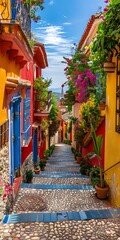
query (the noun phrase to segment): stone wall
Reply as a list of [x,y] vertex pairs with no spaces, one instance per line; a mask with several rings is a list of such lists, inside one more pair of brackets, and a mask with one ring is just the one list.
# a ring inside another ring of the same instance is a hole
[[0,152],[0,175],[2,176],[2,180],[3,184],[9,182],[9,152],[8,145],[7,145],[1,149]]
[[2,200],[3,188],[3,187],[5,183],[9,183],[9,152],[8,145],[7,145],[1,149],[0,152],[0,170],[1,184],[2,186],[0,188],[0,214],[1,212],[0,218],[2,218],[2,213],[5,212],[6,212],[6,211],[7,199],[4,201]]

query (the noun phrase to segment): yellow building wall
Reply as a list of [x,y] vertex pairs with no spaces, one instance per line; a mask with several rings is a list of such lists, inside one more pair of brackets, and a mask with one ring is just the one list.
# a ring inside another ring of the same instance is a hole
[[7,55],[4,56],[0,55],[0,125],[5,122],[8,118],[7,100],[7,96],[8,97],[5,89],[5,85],[7,76],[16,77],[18,77],[20,72],[20,70],[19,65],[16,65],[14,61],[11,61],[9,60]]
[[[105,152],[105,170],[112,166],[116,163],[120,161],[120,134],[116,132],[115,131],[115,127],[116,107],[116,72],[114,73],[108,73],[107,75],[106,88],[106,102],[107,106],[106,113],[106,123]],[[111,202],[112,203],[114,207],[120,207],[120,164],[118,164],[118,165],[107,171],[106,170],[105,177],[105,178],[110,187],[110,191],[109,194]],[[115,61],[115,58],[112,60]]]
[[[6,20],[11,18],[10,13],[10,0],[6,1],[7,0],[2,0],[2,4],[0,4],[0,19],[4,19],[4,22],[7,22],[9,20]],[[7,7],[6,5],[7,2]]]

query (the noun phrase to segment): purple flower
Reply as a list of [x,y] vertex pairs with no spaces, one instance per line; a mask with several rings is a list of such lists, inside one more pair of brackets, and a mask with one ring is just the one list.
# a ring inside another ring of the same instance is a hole
[[105,21],[105,19],[106,18],[102,17],[102,21]]
[[107,12],[108,10],[108,8],[104,8],[104,12]]

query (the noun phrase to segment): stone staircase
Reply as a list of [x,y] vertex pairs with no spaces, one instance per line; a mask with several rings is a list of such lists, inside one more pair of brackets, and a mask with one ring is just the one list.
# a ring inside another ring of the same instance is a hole
[[[96,198],[94,189],[90,184],[90,180],[88,176],[81,175],[79,165],[75,162],[74,157],[71,151],[71,147],[66,145],[57,145],[51,157],[47,160],[46,170],[38,175],[34,175],[33,182],[32,184],[22,183],[12,214],[4,216],[2,223],[3,226],[11,224],[41,223],[42,224],[62,224],[61,227],[64,226],[64,221],[67,224],[73,224],[75,228],[78,221],[81,225],[83,220],[87,227],[87,220],[92,221],[97,224],[101,221],[107,225],[109,222],[113,227],[112,223],[117,221],[117,225],[116,227],[115,234],[111,235],[112,238],[103,237],[97,238],[92,237],[92,231],[90,236],[81,238],[76,234],[76,238],[71,235],[71,238],[67,238],[70,240],[73,239],[83,239],[81,240],[90,239],[119,239],[119,235],[120,215],[120,209],[112,207],[107,199],[102,201]],[[55,238],[42,238],[45,239],[57,239],[57,237],[54,232]],[[68,239],[63,237],[58,239]],[[35,239],[43,239],[41,238],[32,238]]]

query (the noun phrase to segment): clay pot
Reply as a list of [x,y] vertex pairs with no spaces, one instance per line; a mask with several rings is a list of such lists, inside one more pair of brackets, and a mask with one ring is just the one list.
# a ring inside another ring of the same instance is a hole
[[34,173],[36,174],[40,174],[40,169],[34,169]]
[[96,193],[98,198],[102,200],[102,199],[106,199],[108,195],[109,187],[107,186],[102,188],[97,185],[95,185],[95,187]]

